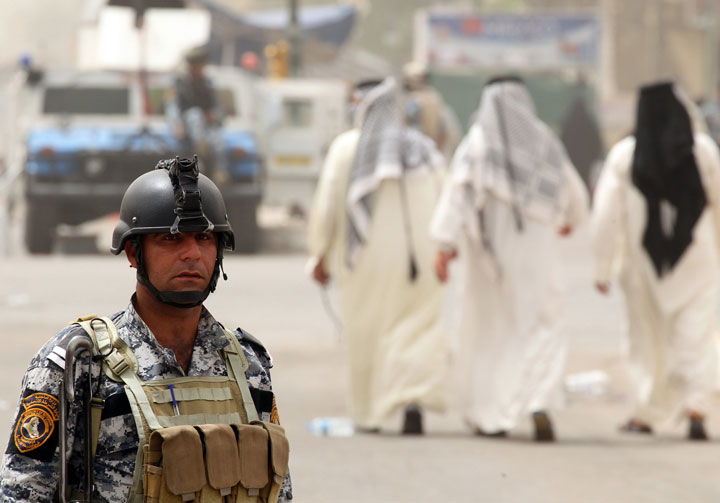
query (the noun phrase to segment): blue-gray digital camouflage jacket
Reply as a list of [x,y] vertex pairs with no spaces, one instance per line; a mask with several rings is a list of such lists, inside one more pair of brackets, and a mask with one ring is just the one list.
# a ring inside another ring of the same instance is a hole
[[[51,502],[58,486],[59,472],[58,399],[64,364],[64,348],[73,335],[84,332],[78,326],[69,326],[57,334],[36,354],[23,378],[22,391],[0,474],[0,495],[3,502]],[[136,427],[122,384],[105,377],[99,362],[94,362],[91,367],[95,385],[93,395],[105,399],[94,465],[95,489],[93,501],[119,503],[126,502],[131,485],[139,439]],[[220,324],[203,307],[188,374],[177,363],[173,352],[159,344],[130,302],[126,309],[111,316],[121,337],[137,357],[139,368],[138,375],[143,381],[191,376],[227,376],[225,361],[219,351],[229,343]],[[249,365],[246,375],[252,397],[261,420],[270,421],[274,403],[270,376],[271,358],[260,342],[238,328],[235,332],[240,342]],[[82,488],[83,474],[83,447],[86,436],[82,413],[82,383],[79,364],[76,375],[76,399],[68,408],[68,447],[72,452],[69,462],[68,475],[71,484]],[[279,501],[292,500],[290,476],[285,479]]]

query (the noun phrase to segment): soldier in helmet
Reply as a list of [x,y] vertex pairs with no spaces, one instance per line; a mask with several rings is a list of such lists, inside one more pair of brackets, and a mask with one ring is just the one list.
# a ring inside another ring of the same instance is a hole
[[217,112],[217,99],[211,82],[205,74],[205,70],[208,60],[207,51],[202,47],[189,50],[185,57],[187,68],[187,73],[178,79],[176,84],[178,96],[177,97],[180,110],[183,112],[193,108],[199,108],[202,112],[207,123],[213,125],[217,123],[219,118]]
[[[21,397],[0,474],[0,495],[3,502],[77,499],[78,492],[86,492],[86,500],[113,502],[138,501],[287,501],[293,499],[287,467],[289,447],[279,422],[270,376],[272,359],[261,343],[243,329],[226,330],[202,304],[215,287],[222,270],[223,251],[233,249],[234,238],[220,191],[211,180],[199,173],[196,158],[161,161],[156,169],[135,179],[124,195],[111,249],[116,255],[124,251],[131,266],[137,270],[137,287],[127,307],[106,318],[84,317],[60,331],[33,358],[23,380]],[[90,334],[93,358],[78,358],[72,383],[63,380],[66,363],[72,372],[70,341]],[[86,440],[92,444],[91,469],[84,473]],[[66,404],[62,387],[74,384],[75,399]],[[88,424],[83,406],[91,396],[94,414]],[[65,456],[67,481],[57,473],[62,470],[61,456]],[[82,387],[88,374],[79,369],[89,371],[91,394]]]
[[198,47],[190,50],[185,54],[186,72],[177,78],[166,105],[166,116],[184,150],[190,152],[198,152],[209,165],[208,173],[215,182],[221,184],[227,181],[226,167],[222,153],[223,145],[221,132],[222,114],[217,94],[211,80],[206,73],[209,56],[206,47]]

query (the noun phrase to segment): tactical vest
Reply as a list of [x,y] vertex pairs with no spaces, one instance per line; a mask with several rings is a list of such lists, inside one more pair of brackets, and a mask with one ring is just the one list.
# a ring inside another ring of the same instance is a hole
[[[236,335],[224,330],[231,343],[221,350],[228,376],[198,376],[142,381],[137,374],[138,366],[137,359],[125,342],[118,337],[116,328],[109,318],[94,317],[79,318],[77,322],[92,338],[96,353],[102,356],[102,369],[106,376],[115,381],[123,383],[138,431],[139,445],[129,502],[160,503],[179,503],[193,501],[200,503],[265,503],[276,502],[288,469],[289,445],[282,426],[259,420],[245,376],[248,364]],[[101,413],[95,413],[93,419],[93,457],[96,449]]]

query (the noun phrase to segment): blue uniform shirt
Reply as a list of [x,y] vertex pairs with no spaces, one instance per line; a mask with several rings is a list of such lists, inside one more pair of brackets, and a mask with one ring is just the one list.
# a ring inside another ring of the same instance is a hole
[[[0,474],[0,494],[3,502],[29,501],[50,503],[58,486],[59,470],[58,426],[58,405],[59,387],[63,378],[64,348],[72,337],[83,329],[70,325],[58,333],[36,354],[23,378],[22,391]],[[111,503],[126,502],[131,485],[139,439],[136,427],[122,383],[114,382],[102,373],[100,362],[94,362],[91,369],[95,384],[94,395],[105,400],[94,465],[95,489],[93,500]],[[140,380],[165,379],[189,376],[227,376],[226,364],[220,352],[229,342],[221,326],[204,307],[201,315],[189,370],[187,375],[176,361],[173,351],[160,345],[130,302],[127,308],[111,316],[117,327],[119,337],[125,341],[138,360]],[[276,420],[270,373],[273,361],[262,345],[251,336],[239,329],[233,332],[239,339],[249,365],[246,377],[260,419],[265,421]],[[79,364],[76,376],[76,400],[68,407],[68,447],[72,453],[69,459],[68,475],[71,484],[82,486],[84,462],[83,451],[84,440],[87,436],[82,419],[82,382]],[[287,501],[293,499],[289,474],[284,482],[279,501]]]

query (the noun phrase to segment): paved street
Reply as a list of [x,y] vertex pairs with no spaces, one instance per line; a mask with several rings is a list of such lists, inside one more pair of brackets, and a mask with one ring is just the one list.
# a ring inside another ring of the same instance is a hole
[[[606,300],[591,289],[587,236],[583,233],[567,245],[567,262],[570,273],[567,330],[572,342],[568,374],[601,370],[611,377],[606,392],[598,397],[569,392],[567,408],[555,415],[559,443],[539,446],[531,442],[529,421],[504,441],[473,438],[454,414],[428,416],[425,438],[398,437],[399,416],[389,423],[387,432],[377,436],[314,437],[305,430],[306,423],[317,416],[345,416],[345,368],[342,345],[336,339],[332,323],[325,314],[318,289],[303,275],[304,257],[300,252],[228,258],[226,270],[231,280],[222,283],[206,304],[220,321],[233,326],[239,324],[263,340],[273,353],[276,366],[273,375],[281,417],[291,439],[291,464],[296,500],[301,503],[398,502],[611,502],[719,502],[720,445],[720,402],[716,402],[708,428],[718,441],[694,445],[683,440],[686,424],[670,425],[653,438],[629,438],[616,432],[618,423],[627,417],[628,408],[621,357],[623,320],[618,291]],[[127,304],[135,279],[123,257],[92,255],[55,256],[36,258],[15,256],[0,263],[0,334],[4,345],[0,358],[0,430],[9,432],[22,373],[36,348],[74,317],[91,313],[107,314]]]

